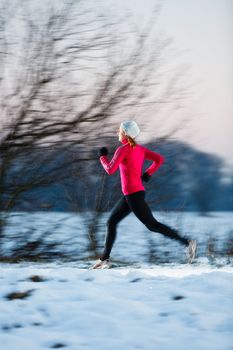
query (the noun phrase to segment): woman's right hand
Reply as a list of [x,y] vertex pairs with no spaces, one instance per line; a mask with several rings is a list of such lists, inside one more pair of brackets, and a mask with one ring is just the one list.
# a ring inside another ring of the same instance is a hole
[[103,147],[99,149],[99,157],[103,156],[107,156],[108,154],[108,149],[105,147]]

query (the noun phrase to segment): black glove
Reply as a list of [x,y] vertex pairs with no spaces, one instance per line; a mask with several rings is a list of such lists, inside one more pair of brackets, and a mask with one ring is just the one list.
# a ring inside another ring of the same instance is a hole
[[107,156],[108,154],[108,149],[105,147],[103,147],[99,149],[99,157],[103,156]]
[[151,176],[146,172],[141,176],[142,181],[147,182],[150,180]]

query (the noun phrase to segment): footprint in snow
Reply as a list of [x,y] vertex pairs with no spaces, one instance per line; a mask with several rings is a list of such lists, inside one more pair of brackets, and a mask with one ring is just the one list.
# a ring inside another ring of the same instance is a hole
[[133,283],[138,282],[142,280],[142,278],[135,278],[130,281],[128,282]]
[[47,280],[43,277],[38,275],[35,275],[31,276],[27,279],[33,282],[43,282]]
[[178,295],[177,296],[173,296],[173,298],[171,299],[176,300],[181,300],[185,298],[184,296]]
[[12,292],[6,295],[5,298],[9,300],[19,299],[23,299],[27,298],[31,295],[34,290],[33,288],[32,290],[30,290],[23,292],[15,291],[17,292]]
[[51,348],[61,348],[66,347],[66,345],[62,343],[56,343],[52,345]]

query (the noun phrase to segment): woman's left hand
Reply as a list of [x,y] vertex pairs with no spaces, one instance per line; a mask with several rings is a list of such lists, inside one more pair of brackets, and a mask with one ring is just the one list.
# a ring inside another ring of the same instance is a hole
[[150,180],[151,176],[146,172],[141,176],[142,181],[147,182]]

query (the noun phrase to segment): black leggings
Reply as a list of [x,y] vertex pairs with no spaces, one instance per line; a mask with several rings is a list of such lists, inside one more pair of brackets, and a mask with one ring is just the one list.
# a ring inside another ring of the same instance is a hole
[[145,191],[139,191],[129,195],[123,196],[117,203],[114,207],[111,213],[107,223],[107,234],[106,238],[104,251],[100,259],[105,260],[109,258],[116,236],[116,228],[118,223],[124,218],[132,211],[141,222],[151,231],[160,233],[172,239],[174,239],[185,245],[189,245],[189,240],[185,238],[180,236],[177,231],[159,222],[154,218],[150,209],[145,200]]

